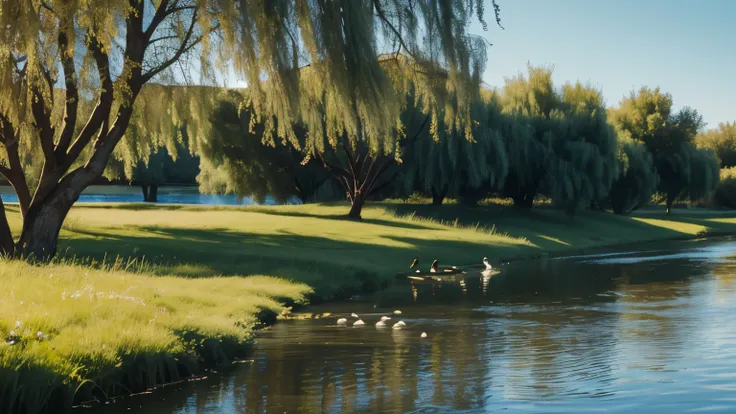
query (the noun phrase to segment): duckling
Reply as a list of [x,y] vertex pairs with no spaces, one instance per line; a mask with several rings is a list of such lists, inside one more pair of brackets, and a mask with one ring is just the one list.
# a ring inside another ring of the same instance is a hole
[[395,329],[402,329],[407,325],[402,321],[400,321],[395,324],[394,324],[392,328]]
[[430,272],[435,273],[439,271],[439,263],[437,259],[434,259],[433,263],[432,263],[430,268]]
[[483,264],[485,265],[485,269],[487,270],[491,270],[493,269],[491,264],[488,262],[488,258],[486,257],[484,257],[483,260]]
[[355,322],[354,322],[353,326],[362,326],[366,324],[361,320],[359,319]]
[[337,324],[347,324],[347,319],[345,318],[340,318],[337,320]]
[[415,257],[409,267],[411,269],[417,266],[418,266],[419,263],[418,258]]

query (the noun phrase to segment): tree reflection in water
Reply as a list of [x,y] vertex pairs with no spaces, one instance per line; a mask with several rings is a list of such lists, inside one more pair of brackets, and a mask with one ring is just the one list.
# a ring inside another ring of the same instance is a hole
[[[721,241],[702,244],[684,243],[673,257],[647,252],[612,256],[555,259],[507,265],[493,278],[470,275],[461,283],[398,285],[365,301],[326,305],[313,310],[341,315],[356,312],[366,321],[366,328],[338,327],[333,318],[286,321],[261,334],[254,359],[220,376],[138,400],[131,398],[119,404],[120,408],[142,406],[138,412],[222,413],[237,412],[379,412],[482,410],[585,412],[603,407],[626,412],[650,412],[708,407],[715,401],[732,411],[736,408],[727,394],[736,387],[736,379],[727,373],[736,371],[736,258],[728,256],[736,247],[734,243]],[[403,309],[401,317],[393,316],[392,323],[403,317],[408,326],[404,330],[374,329],[373,323],[394,309]],[[420,339],[420,332],[428,332],[428,338]]]

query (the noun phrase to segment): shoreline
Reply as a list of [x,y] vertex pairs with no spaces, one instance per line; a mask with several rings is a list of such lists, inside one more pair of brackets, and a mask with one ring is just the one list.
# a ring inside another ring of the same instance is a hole
[[[664,239],[658,239],[646,240],[634,243],[627,243],[594,247],[586,249],[572,249],[553,252],[543,252],[533,257],[519,257],[502,260],[503,264],[529,260],[558,259],[570,256],[597,254],[603,254],[611,249],[629,246],[634,249],[657,243],[678,242],[720,239],[721,238],[728,238],[736,236],[736,232],[714,232],[706,234],[686,236]],[[160,384],[138,393],[127,395],[120,395],[109,399],[111,401],[145,395],[167,387],[179,384],[200,381],[208,378],[212,375],[218,376],[244,362],[256,351],[254,345],[248,354],[241,359],[205,367],[202,373],[181,379],[170,383]],[[313,303],[309,301],[303,304],[284,304],[289,308],[289,312],[278,315],[274,313],[266,315],[267,320],[260,320],[261,325],[253,330],[254,336],[278,323],[282,319],[289,319],[289,315],[302,312],[311,307],[322,304],[339,302],[349,300],[350,296],[339,298]],[[99,401],[86,401],[76,405],[74,409],[95,408],[105,404]],[[213,373],[207,371],[219,367],[223,369]]]
[[[278,322],[280,311],[297,312],[322,303],[339,301],[381,290],[396,282],[396,272],[405,269],[412,257],[421,254],[424,267],[435,254],[445,264],[480,263],[480,258],[487,255],[493,264],[594,253],[622,247],[736,235],[736,216],[725,211],[680,211],[669,216],[653,210],[631,217],[599,212],[584,212],[572,218],[556,210],[543,208],[520,212],[497,206],[466,207],[455,205],[437,207],[391,203],[376,203],[366,207],[362,221],[345,220],[345,204],[333,204],[266,207],[260,206],[239,206],[171,205],[82,203],[74,207],[62,231],[60,251],[67,252],[55,266],[72,266],[92,272],[111,271],[132,278],[146,276],[145,284],[165,278],[170,280],[161,288],[172,289],[199,281],[203,288],[187,292],[195,298],[212,289],[208,284],[222,278],[235,277],[246,285],[264,276],[282,284],[267,295],[279,312],[248,311],[244,314],[252,323],[237,329],[237,336],[220,338],[212,329],[218,326],[202,319],[198,338],[212,346],[227,349],[220,354],[228,357],[210,364],[201,357],[212,350],[198,350],[196,369],[178,369],[177,382],[208,375],[208,368],[228,366],[253,354],[253,334]],[[136,348],[133,353],[119,355],[125,358],[126,364],[96,366],[85,380],[126,377],[138,372]],[[149,386],[127,389],[116,387],[97,395],[97,399],[120,397],[172,384],[166,375],[154,375]],[[298,285],[308,287],[301,299],[293,300],[279,293]],[[213,312],[229,307],[232,297],[211,298]],[[8,310],[5,327],[15,322],[17,303]],[[186,348],[185,356],[174,365],[188,367],[193,354]],[[48,275],[49,267],[28,267],[18,262],[20,267]],[[153,354],[161,360],[175,360],[180,353]],[[11,226],[19,227],[20,214],[11,211]],[[224,320],[221,329],[235,329],[236,320]],[[75,406],[94,400],[79,394]],[[152,291],[147,300],[155,301],[173,298],[165,295],[158,299]],[[18,286],[30,288],[33,282],[24,278]],[[30,358],[28,367],[38,367],[41,362]],[[115,260],[114,264],[99,262],[104,257]],[[229,287],[224,287],[222,294],[231,294]],[[0,334],[5,332],[0,316]],[[82,289],[84,283],[72,289]]]

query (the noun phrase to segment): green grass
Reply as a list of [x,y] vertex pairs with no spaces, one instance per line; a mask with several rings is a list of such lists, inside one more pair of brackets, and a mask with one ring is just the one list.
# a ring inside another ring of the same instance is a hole
[[[0,412],[37,411],[45,401],[60,401],[70,404],[78,387],[76,400],[122,394],[200,371],[203,362],[219,362],[248,354],[253,326],[266,315],[281,313],[290,302],[333,299],[384,287],[418,255],[424,269],[435,256],[443,265],[477,265],[483,256],[499,260],[645,241],[653,241],[720,233],[736,233],[736,218],[732,213],[698,209],[676,210],[668,217],[662,209],[641,211],[631,218],[600,212],[585,212],[573,217],[546,207],[526,211],[495,205],[469,208],[454,204],[437,207],[417,204],[384,203],[367,206],[362,222],[344,219],[347,207],[343,204],[265,207],[218,207],[130,205],[79,205],[73,209],[61,232],[60,259],[49,265],[35,266],[19,262],[5,262],[0,269],[0,337]],[[12,228],[17,232],[21,224],[16,207],[9,207]]]
[[661,209],[643,211],[632,217],[624,217],[602,212],[585,212],[573,217],[547,207],[519,212],[508,206],[484,206],[471,209],[455,204],[438,207],[400,203],[374,204],[364,210],[364,219],[358,222],[345,219],[346,205],[338,204],[262,207],[219,207],[128,205],[87,205],[74,208],[64,227],[60,251],[68,256],[100,258],[113,255],[133,257],[160,264],[162,273],[184,276],[236,275],[272,275],[308,284],[314,289],[317,299],[331,300],[360,291],[375,290],[385,285],[398,272],[406,270],[413,257],[418,256],[426,268],[435,256],[445,265],[479,264],[483,256],[498,260],[536,256],[544,252],[584,249],[643,241],[690,237],[700,234],[736,232],[736,217],[732,213],[697,209],[679,209],[669,216]]
[[285,310],[284,301],[300,302],[309,291],[308,286],[270,277],[228,277],[194,278],[169,277],[111,269],[92,270],[87,266],[64,264],[36,266],[15,261],[2,264],[0,272],[3,287],[0,301],[0,412],[41,412],[52,408],[70,407],[74,401],[102,398],[139,391],[201,371],[200,362],[217,363],[248,355],[253,328],[265,314],[278,314]]

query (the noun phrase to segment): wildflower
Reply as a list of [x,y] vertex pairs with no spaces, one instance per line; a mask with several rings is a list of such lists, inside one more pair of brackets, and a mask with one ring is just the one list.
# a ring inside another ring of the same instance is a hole
[[21,324],[21,323],[18,319],[15,324],[16,329],[17,328],[20,328]]
[[20,305],[23,305],[24,303],[24,301],[20,301]]
[[16,341],[12,340],[7,343],[10,345],[12,345],[16,343],[14,342]]
[[15,335],[15,333],[12,329],[9,333],[10,338],[11,337],[14,337]]

